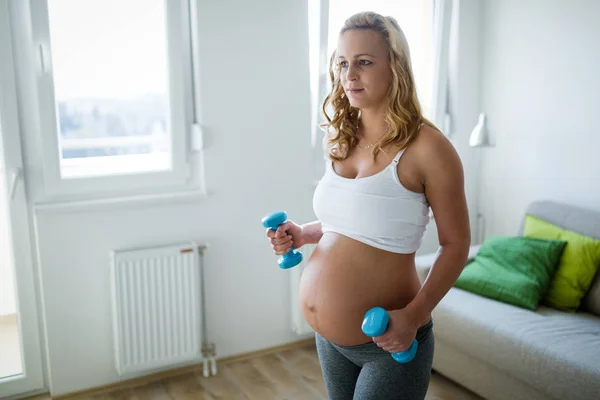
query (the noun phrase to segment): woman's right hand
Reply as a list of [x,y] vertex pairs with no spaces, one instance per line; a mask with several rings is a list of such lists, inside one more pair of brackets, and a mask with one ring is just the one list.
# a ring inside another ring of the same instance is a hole
[[303,228],[291,220],[288,220],[283,223],[275,230],[267,228],[266,235],[269,239],[272,246],[273,250],[276,255],[282,255],[288,253],[291,247],[294,249],[300,248],[305,244]]

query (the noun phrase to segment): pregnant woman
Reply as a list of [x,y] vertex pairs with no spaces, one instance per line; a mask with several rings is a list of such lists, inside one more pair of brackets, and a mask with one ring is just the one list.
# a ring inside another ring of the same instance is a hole
[[[355,14],[346,21],[340,32],[337,47],[330,61],[331,91],[324,100],[323,109],[327,120],[325,141],[326,170],[314,193],[313,206],[318,220],[301,225],[289,220],[275,230],[266,230],[275,254],[280,255],[306,244],[317,244],[302,274],[300,292],[303,315],[315,332],[318,353],[329,399],[424,399],[430,379],[434,349],[432,311],[453,285],[466,263],[470,239],[469,221],[464,189],[462,164],[453,146],[445,136],[423,116],[416,91],[408,47],[404,34],[395,19],[370,12]],[[416,271],[415,257],[430,217],[430,210],[435,217],[440,248],[437,259],[425,282],[421,284]],[[378,306],[388,311],[390,318],[386,332],[374,338],[367,337],[361,329],[363,317],[369,309]],[[416,338],[419,348],[414,359],[405,363],[396,362],[389,354],[407,350]]]

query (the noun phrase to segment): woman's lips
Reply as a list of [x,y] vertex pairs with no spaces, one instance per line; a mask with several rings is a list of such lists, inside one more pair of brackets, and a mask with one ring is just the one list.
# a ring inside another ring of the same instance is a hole
[[354,95],[362,92],[363,91],[365,90],[363,89],[349,89],[347,90],[348,94],[350,94]]

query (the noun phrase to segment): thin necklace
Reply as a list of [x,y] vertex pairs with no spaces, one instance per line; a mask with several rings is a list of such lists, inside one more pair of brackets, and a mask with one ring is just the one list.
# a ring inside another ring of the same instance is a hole
[[357,143],[357,147],[358,147],[361,149],[368,149],[370,148],[380,141],[389,131],[389,127],[388,127],[382,136],[377,139],[377,140],[366,146],[361,146],[361,145]]

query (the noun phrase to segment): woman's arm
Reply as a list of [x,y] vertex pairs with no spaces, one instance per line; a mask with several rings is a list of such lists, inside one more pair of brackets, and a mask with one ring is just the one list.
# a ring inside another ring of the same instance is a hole
[[323,234],[321,224],[322,223],[318,220],[312,222],[301,225],[304,241],[305,239],[305,244],[317,244],[320,240]]
[[419,326],[425,324],[430,318],[432,311],[453,286],[466,264],[471,240],[470,224],[464,186],[464,175],[462,163],[454,147],[445,136],[436,131],[431,130],[419,138],[422,142],[417,147],[419,168],[422,172],[422,179],[425,189],[425,193],[434,215],[437,227],[440,246],[439,254],[419,292],[406,308]]

